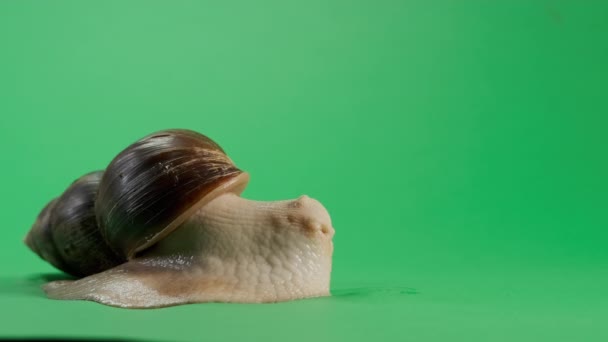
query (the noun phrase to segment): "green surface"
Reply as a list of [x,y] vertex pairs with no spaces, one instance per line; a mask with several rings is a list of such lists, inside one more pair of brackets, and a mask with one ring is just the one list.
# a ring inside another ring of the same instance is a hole
[[[99,1],[0,1],[0,117],[2,234],[0,241],[0,336],[123,337],[158,341],[233,340],[304,341],[346,340],[353,341],[608,341],[608,155],[608,3],[601,1],[316,1]],[[332,297],[268,305],[200,304],[153,310],[123,310],[88,302],[63,302],[46,299],[37,286],[57,273],[20,242],[43,205],[83,173],[104,167],[127,144],[155,130],[173,127],[190,128],[209,135],[223,146],[235,162],[253,177],[244,197],[263,200],[284,199],[307,194],[327,205],[336,229]]]

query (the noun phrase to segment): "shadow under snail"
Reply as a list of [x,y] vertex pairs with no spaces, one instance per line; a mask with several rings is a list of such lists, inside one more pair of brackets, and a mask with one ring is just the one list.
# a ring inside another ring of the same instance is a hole
[[251,201],[240,197],[249,180],[248,174],[238,169],[220,146],[206,136],[190,130],[174,129],[160,131],[141,138],[116,156],[105,170],[89,173],[74,181],[62,195],[50,201],[41,212],[24,240],[27,246],[45,260],[60,270],[81,278],[73,281],[53,281],[42,287],[50,299],[90,300],[112,306],[132,308],[149,308],[201,302],[232,302],[251,303],[274,302],[329,295],[334,230],[328,212],[319,202],[306,196],[291,200],[268,202]]

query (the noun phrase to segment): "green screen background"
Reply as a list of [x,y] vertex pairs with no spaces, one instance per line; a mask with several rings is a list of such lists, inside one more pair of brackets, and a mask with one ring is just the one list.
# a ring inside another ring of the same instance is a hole
[[[2,232],[0,242],[0,336],[118,337],[165,341],[223,340],[314,341],[332,340],[491,341],[606,341],[608,337],[608,209],[608,137],[608,5],[602,1],[257,1],[0,1],[0,119]],[[268,305],[200,304],[153,310],[122,310],[88,302],[65,302],[46,299],[38,286],[59,273],[28,250],[21,241],[43,205],[82,173],[104,168],[115,154],[135,140],[156,130],[177,127],[194,129],[218,140],[238,166],[253,176],[244,197],[263,200],[287,199],[306,194],[320,200],[329,210],[336,228],[332,297]]]

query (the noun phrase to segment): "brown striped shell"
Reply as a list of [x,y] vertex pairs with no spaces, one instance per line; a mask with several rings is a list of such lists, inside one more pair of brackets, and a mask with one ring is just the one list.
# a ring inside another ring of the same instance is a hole
[[112,247],[120,254],[128,258],[153,244],[178,226],[195,210],[210,200],[208,194],[241,173],[218,145],[206,136],[189,130],[166,130],[146,136],[125,149],[110,163],[101,182],[95,208],[101,232]]
[[27,245],[49,263],[67,273],[77,276],[82,276],[97,273],[120,264],[126,260],[114,253],[104,240],[97,226],[95,213],[93,208],[98,187],[104,171],[95,171],[81,177],[72,183],[60,197],[51,201],[42,211],[27,237],[25,241]]
[[78,276],[93,274],[115,266],[129,259],[154,244],[179,226],[194,212],[220,194],[228,191],[241,193],[249,178],[239,170],[218,144],[207,137],[194,131],[179,129],[172,129],[157,132],[144,137],[127,147],[114,158],[104,172],[100,171],[88,174],[78,179],[58,198],[51,201],[41,212],[25,240],[26,244],[42,258],[63,271]]

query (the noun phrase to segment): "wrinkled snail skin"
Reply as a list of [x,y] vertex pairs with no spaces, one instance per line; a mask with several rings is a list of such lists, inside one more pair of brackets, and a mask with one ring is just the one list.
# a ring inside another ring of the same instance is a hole
[[64,271],[84,278],[74,281],[54,281],[42,287],[50,298],[91,300],[108,305],[129,308],[150,308],[201,302],[239,302],[250,303],[273,302],[329,295],[334,230],[327,210],[317,201],[306,196],[291,200],[271,202],[260,202],[244,199],[239,196],[249,181],[249,175],[239,170],[214,141],[194,131],[173,129],[153,133],[132,144],[115,157],[106,170],[87,174],[76,181],[58,198],[51,201],[41,212],[25,240],[28,247],[54,266]]

